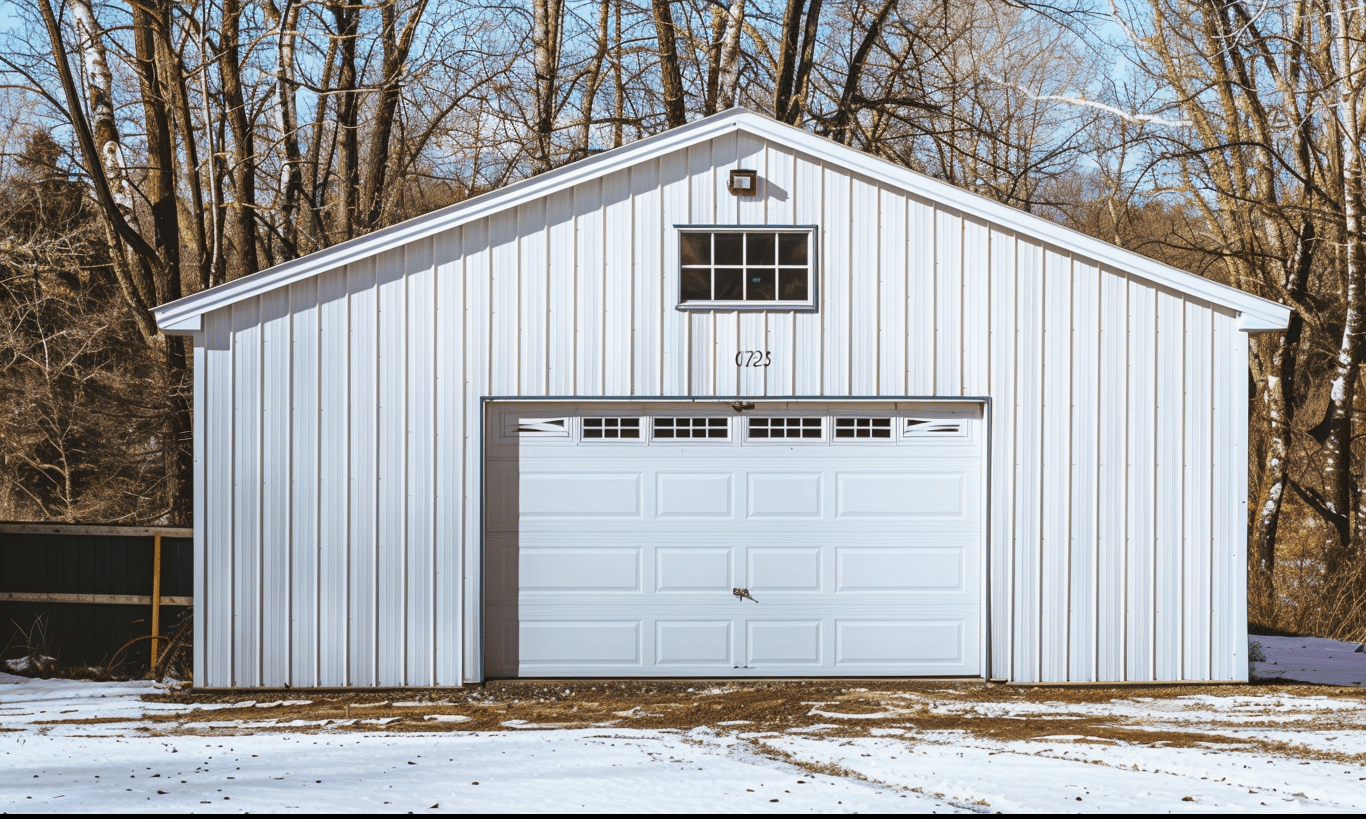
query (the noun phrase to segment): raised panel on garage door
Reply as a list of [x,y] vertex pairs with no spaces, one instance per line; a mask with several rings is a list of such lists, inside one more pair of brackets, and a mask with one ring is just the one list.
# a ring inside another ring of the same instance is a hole
[[486,671],[491,676],[665,676],[978,675],[980,667],[984,475],[980,409],[973,405],[897,407],[849,406],[809,411],[797,403],[743,413],[686,406],[598,405],[557,415],[547,405],[499,405],[492,410],[486,486],[500,488],[485,517],[500,530],[486,534],[486,598]]

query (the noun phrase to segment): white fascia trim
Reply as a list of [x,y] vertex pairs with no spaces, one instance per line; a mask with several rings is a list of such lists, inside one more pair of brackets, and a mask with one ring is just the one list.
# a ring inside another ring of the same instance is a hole
[[1286,329],[1289,321],[1290,308],[1246,292],[1164,264],[1039,217],[805,131],[756,115],[745,121],[745,127],[765,137],[805,151],[815,157],[836,155],[836,163],[909,193],[942,203],[966,213],[1090,258],[1155,284],[1239,311],[1239,328],[1250,332]]
[[658,134],[426,214],[187,297],[156,307],[153,311],[159,325],[165,332],[189,319],[358,260],[413,242],[497,213],[520,204],[611,173],[649,159],[707,140],[738,128],[741,120],[763,118],[745,109],[737,108]]

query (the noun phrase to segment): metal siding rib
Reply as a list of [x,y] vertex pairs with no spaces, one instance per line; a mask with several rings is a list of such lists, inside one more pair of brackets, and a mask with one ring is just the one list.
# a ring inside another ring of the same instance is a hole
[[1011,678],[1021,682],[1039,682],[1041,669],[1040,636],[1040,584],[1043,499],[1041,495],[1044,355],[1042,247],[1020,239],[1017,244],[1017,302],[1015,366],[1017,374],[1015,437],[1015,515],[1013,644]]
[[[548,297],[547,338],[549,370],[546,375],[549,394],[572,395],[575,389],[576,293],[575,260],[575,231],[572,190],[558,192],[548,199],[546,206],[547,229],[544,237],[548,282]],[[461,274],[454,271],[450,274],[456,276],[458,282]]]
[[661,372],[661,394],[687,394],[691,364],[687,314],[675,309],[680,292],[678,265],[679,252],[677,234],[672,225],[688,222],[689,179],[686,153],[679,152],[661,157],[658,161],[661,190],[660,199],[662,236],[659,250],[662,280],[661,345],[659,352],[659,365]]
[[603,235],[602,188],[597,181],[575,189],[574,204],[575,219],[576,283],[577,288],[576,307],[577,340],[575,345],[577,380],[576,395],[602,395],[603,375],[601,352],[603,335],[604,291],[604,272],[602,255]]
[[[771,352],[773,364],[765,370],[764,395],[796,395],[797,349],[795,343],[796,326],[798,313],[787,311],[768,313],[765,349]],[[781,145],[770,142],[766,145],[762,187],[765,223],[777,226],[797,224],[793,194],[795,179],[795,156]]]
[[1071,517],[1069,583],[1068,656],[1068,679],[1072,681],[1091,681],[1096,679],[1097,645],[1097,559],[1098,532],[1097,511],[1098,460],[1097,421],[1100,413],[1099,326],[1099,270],[1089,262],[1074,261],[1072,268],[1073,277],[1072,383],[1071,491],[1069,504]]
[[379,309],[373,259],[348,267],[349,315],[349,485],[348,489],[349,529],[347,540],[349,551],[347,574],[350,619],[348,625],[348,685],[371,686],[378,684],[377,656],[378,616],[376,599],[378,478],[377,447],[379,417],[377,411],[379,386],[375,364],[379,355],[378,330]]
[[[210,508],[206,501],[208,474],[205,459],[209,440],[205,433],[206,413],[206,388],[210,377],[206,346],[211,316],[205,320],[205,332],[193,338],[193,364],[196,375],[193,384],[193,414],[194,422],[192,430],[193,462],[192,593],[197,605],[192,609],[193,629],[200,637],[192,645],[192,672],[196,679],[209,680],[205,637],[208,633],[205,611],[208,605],[208,584],[206,580],[207,549],[206,522]],[[219,499],[215,498],[214,508],[219,506]]]
[[518,368],[519,384],[518,395],[547,395],[550,364],[548,345],[548,325],[551,306],[548,281],[549,269],[546,243],[548,203],[543,199],[525,204],[516,209],[518,257],[514,274],[518,279],[519,320],[517,329],[520,335]]
[[498,394],[521,395],[520,356],[521,329],[520,293],[521,277],[516,210],[491,217],[488,223],[491,285],[490,338],[492,391]]
[[632,312],[634,330],[631,343],[633,348],[631,381],[633,394],[650,395],[662,394],[664,364],[660,355],[663,338],[663,317],[666,310],[673,313],[674,301],[663,294],[663,266],[661,248],[665,228],[662,221],[659,162],[651,161],[630,170],[633,241],[631,264],[634,302]]
[[1247,434],[1246,426],[1238,427],[1236,407],[1246,405],[1246,362],[1233,359],[1241,335],[1232,316],[1215,311],[1212,316],[1211,387],[1210,417],[1212,422],[1211,483],[1212,539],[1211,617],[1210,632],[1212,678],[1228,680],[1243,678],[1235,663],[1242,652],[1236,642],[1237,623],[1246,623],[1246,608],[1237,608],[1235,587],[1246,582],[1246,564],[1233,563],[1237,549],[1233,542],[1245,529],[1237,490],[1239,473],[1247,474],[1247,462],[1238,462],[1235,455],[1236,441]]
[[986,224],[977,220],[965,218],[963,222],[962,251],[962,324],[963,340],[961,395],[989,395],[990,339],[989,325],[990,317],[990,278],[989,274],[990,232]]
[[261,443],[260,428],[261,406],[260,383],[261,329],[258,299],[251,299],[232,305],[233,337],[233,485],[233,609],[230,624],[234,632],[231,685],[249,687],[260,685],[260,560],[260,485]]
[[621,170],[603,179],[604,217],[603,249],[605,310],[599,319],[603,326],[601,355],[604,371],[603,387],[608,395],[632,395],[633,345],[633,284],[632,277],[633,247],[632,208],[629,170]]
[[798,313],[793,316],[793,375],[794,395],[817,395],[823,392],[824,374],[823,369],[825,337],[822,330],[827,303],[826,288],[831,273],[826,247],[827,228],[823,219],[824,186],[825,180],[823,170],[818,161],[808,155],[798,154],[794,158],[793,209],[793,223],[817,225],[812,261],[817,266],[814,275],[818,311]]
[[909,276],[905,230],[907,215],[907,203],[904,197],[882,188],[879,192],[879,224],[877,269],[879,274],[879,366],[877,380],[877,394],[906,395],[907,347],[907,284]]
[[376,525],[374,586],[376,618],[376,680],[379,685],[404,685],[406,637],[406,564],[407,552],[405,520],[408,399],[406,340],[409,270],[405,249],[377,257],[378,355],[370,364],[377,370],[376,417]]
[[1246,681],[1249,677],[1247,618],[1247,505],[1249,476],[1248,463],[1248,421],[1249,403],[1246,399],[1245,375],[1248,359],[1248,335],[1236,331],[1233,335],[1233,351],[1230,357],[1231,381],[1231,429],[1233,433],[1230,470],[1233,474],[1233,499],[1224,507],[1230,510],[1230,547],[1225,552],[1228,562],[1225,571],[1232,580],[1231,599],[1224,610],[1230,620],[1232,667],[1231,679]]
[[290,451],[290,505],[288,509],[290,534],[290,618],[289,681],[295,688],[321,685],[318,675],[319,617],[319,542],[318,538],[320,387],[320,372],[318,279],[310,279],[290,286],[292,390],[290,434],[286,445]]
[[461,673],[463,680],[479,680],[483,678],[482,651],[483,642],[482,623],[482,501],[481,396],[491,394],[490,357],[490,321],[487,309],[490,298],[490,258],[487,221],[465,227],[463,234],[463,264],[466,302],[463,347],[465,366],[460,427],[462,438],[465,515],[463,523],[465,550],[463,597],[463,660]]
[[851,235],[852,231],[851,178],[841,169],[823,165],[823,196],[824,214],[820,221],[824,231],[824,290],[821,294],[821,314],[823,318],[823,381],[819,395],[850,395],[851,315]]
[[1097,604],[1098,608],[1097,655],[1098,678],[1105,680],[1125,679],[1126,566],[1127,488],[1126,443],[1129,406],[1128,393],[1128,280],[1115,271],[1106,270],[1101,274],[1099,320],[1099,415],[1098,420],[1099,460],[1097,498],[1098,507]]
[[289,681],[290,659],[290,502],[290,440],[292,436],[291,387],[291,367],[292,353],[289,294],[286,288],[261,295],[261,453],[259,486],[261,495],[261,685],[278,686]]
[[319,685],[340,686],[349,684],[349,529],[351,513],[349,500],[350,460],[350,415],[349,368],[351,339],[347,270],[341,269],[319,277],[319,342],[318,499],[317,522],[319,537],[319,606],[320,616],[317,651]]
[[1128,303],[1128,450],[1126,454],[1128,472],[1126,502],[1127,509],[1126,592],[1127,603],[1125,681],[1154,680],[1154,590],[1153,586],[1155,550],[1155,432],[1154,417],[1156,402],[1156,293],[1151,287],[1130,279]]
[[1184,508],[1183,473],[1184,352],[1184,304],[1178,297],[1160,290],[1157,296],[1158,329],[1157,350],[1156,474],[1156,554],[1154,584],[1156,604],[1155,639],[1155,674],[1158,680],[1177,680],[1181,676],[1182,602],[1182,544]]
[[1067,680],[1068,656],[1070,536],[1072,375],[1072,265],[1069,257],[1044,249],[1043,314],[1043,366],[1041,512],[1040,567],[1040,640],[1041,680],[1053,682]]
[[435,585],[435,458],[440,454],[436,447],[435,401],[437,392],[435,313],[437,307],[432,239],[410,244],[404,257],[407,282],[406,304],[407,328],[406,375],[407,415],[403,448],[406,453],[407,473],[405,482],[406,606],[404,617],[406,636],[404,679],[406,685],[431,685],[435,683]]
[[850,395],[875,395],[879,393],[878,377],[880,365],[880,339],[882,327],[880,311],[881,298],[880,285],[882,275],[878,265],[879,243],[876,234],[880,227],[878,188],[874,183],[854,175],[850,181],[851,187],[848,243],[849,249],[849,357],[847,361]]
[[1020,444],[1014,430],[1018,417],[1016,344],[1017,308],[1016,241],[1012,235],[993,231],[990,246],[991,297],[990,301],[991,357],[989,394],[993,399],[990,412],[991,429],[990,528],[990,639],[992,654],[989,673],[993,678],[1011,675],[1013,639],[1012,635],[1013,567],[1016,544],[1015,521],[1015,472],[1016,450]]
[[231,686],[233,648],[236,638],[233,613],[235,602],[233,591],[236,453],[233,446],[235,397],[233,390],[234,361],[232,309],[206,315],[204,338],[204,369],[200,371],[206,396],[203,413],[198,416],[205,446],[196,455],[203,466],[205,493],[208,499],[202,544],[203,562],[196,561],[196,651],[203,651],[202,676],[197,665],[196,678],[209,686]]
[[1184,514],[1182,582],[1182,679],[1211,679],[1210,653],[1212,632],[1210,603],[1212,518],[1211,471],[1213,462],[1211,420],[1207,410],[1212,404],[1211,338],[1212,328],[1210,309],[1206,306],[1185,302],[1185,350],[1183,418],[1185,427],[1184,454]]
[[936,251],[935,210],[932,204],[912,197],[908,202],[908,303],[907,307],[908,349],[907,395],[936,395],[936,308],[936,277],[937,255]]
[[465,447],[464,422],[466,381],[465,338],[466,308],[461,229],[438,235],[434,241],[435,288],[434,345],[435,412],[434,471],[434,576],[430,585],[434,600],[434,685],[457,685],[462,681],[461,664],[464,636],[461,613],[464,555],[478,552],[478,542],[464,538],[464,475],[468,454]]
[[964,341],[962,332],[963,264],[962,252],[963,232],[963,221],[960,214],[937,207],[935,218],[935,252],[934,275],[935,287],[934,334],[935,376],[933,394],[944,396],[962,394],[962,365]]

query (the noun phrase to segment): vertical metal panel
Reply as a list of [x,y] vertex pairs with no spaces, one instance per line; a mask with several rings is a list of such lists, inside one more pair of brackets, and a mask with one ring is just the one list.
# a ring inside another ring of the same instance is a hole
[[602,180],[605,235],[603,241],[605,311],[598,317],[603,326],[603,347],[601,352],[604,370],[604,390],[611,395],[632,395],[633,357],[633,304],[634,298],[632,204],[630,170],[621,170],[607,176]]
[[874,395],[879,393],[878,378],[880,363],[880,334],[881,272],[878,266],[879,243],[872,234],[874,227],[880,224],[878,187],[862,177],[852,177],[847,223],[849,227],[849,322],[847,332],[850,338],[848,366],[850,395]]
[[662,221],[659,162],[651,161],[636,166],[630,169],[632,242],[633,322],[634,331],[630,341],[633,371],[631,378],[633,394],[662,395],[662,371],[674,364],[662,360],[660,351],[663,347],[663,317],[666,310],[673,312],[673,303],[666,303],[663,288],[663,272],[666,266],[662,253],[662,239],[667,229]]
[[1211,629],[1211,677],[1220,680],[1246,679],[1247,667],[1244,660],[1246,641],[1239,645],[1238,636],[1246,626],[1246,605],[1239,602],[1246,589],[1246,563],[1237,545],[1246,536],[1244,480],[1248,470],[1245,454],[1238,452],[1238,443],[1246,433],[1245,421],[1239,421],[1239,411],[1247,407],[1246,354],[1239,358],[1240,342],[1246,337],[1237,329],[1234,317],[1221,311],[1212,314],[1213,331],[1211,417],[1216,420],[1213,426],[1211,466],[1212,542]]
[[[521,388],[519,373],[521,332],[520,327],[520,298],[521,274],[519,254],[520,246],[517,240],[518,214],[515,209],[493,215],[487,220],[490,252],[491,309],[490,313],[491,389],[498,394],[519,395]],[[600,237],[595,244],[600,245]]]
[[823,228],[824,249],[822,253],[824,290],[821,294],[820,312],[823,318],[823,383],[819,391],[821,395],[850,395],[851,305],[851,246],[852,231],[851,194],[852,177],[841,169],[828,165],[823,167],[823,214],[819,221]]
[[[771,142],[766,148],[763,167],[762,200],[766,209],[765,219],[769,225],[799,224],[793,200],[795,179],[795,154]],[[780,311],[767,315],[767,333],[765,349],[772,353],[773,363],[767,370],[764,395],[796,395],[795,379],[797,366],[795,340],[796,312]]]
[[1100,272],[1095,265],[1078,260],[1072,266],[1073,285],[1072,310],[1072,369],[1069,376],[1072,386],[1071,415],[1071,492],[1067,503],[1070,510],[1070,538],[1067,681],[1087,681],[1096,679],[1097,565],[1098,527],[1097,523],[1098,453],[1097,433],[1102,375],[1098,368],[1100,340],[1099,301]]
[[351,513],[350,500],[350,318],[347,270],[343,269],[319,276],[319,358],[318,480],[319,584],[318,590],[320,618],[317,643],[318,681],[323,686],[341,686],[349,683],[350,566],[349,539]]
[[938,207],[935,213],[935,309],[933,319],[934,328],[935,378],[933,395],[954,395],[962,393],[962,367],[963,345],[962,326],[963,272],[962,263],[963,221],[961,215]]
[[193,403],[194,421],[192,431],[194,488],[193,486],[192,595],[197,602],[192,611],[194,633],[201,636],[192,646],[192,672],[196,679],[209,679],[206,648],[207,620],[204,614],[209,586],[206,579],[206,566],[208,555],[206,548],[206,521],[212,507],[215,511],[223,506],[216,496],[212,505],[206,503],[206,487],[210,470],[206,469],[205,457],[209,440],[206,434],[207,390],[209,380],[207,344],[209,323],[215,316],[205,316],[205,332],[193,338],[193,364],[195,376],[193,386]]
[[377,457],[379,413],[378,409],[379,303],[374,260],[368,259],[351,264],[347,271],[349,322],[348,384],[350,393],[348,504],[350,515],[347,542],[349,546],[348,581],[349,614],[348,684],[362,686],[377,685],[378,610],[375,597],[378,571],[377,537],[378,473]]
[[1181,679],[1209,679],[1210,675],[1212,520],[1213,505],[1211,471],[1213,456],[1211,435],[1212,377],[1211,315],[1208,306],[1187,302],[1183,304],[1185,315],[1184,342],[1185,358],[1182,413],[1184,429],[1182,564],[1179,568],[1183,584],[1182,649]]
[[232,620],[235,633],[232,660],[232,685],[255,686],[260,685],[260,560],[260,485],[261,444],[260,435],[261,409],[260,381],[261,377],[261,332],[259,300],[249,299],[232,306],[233,387],[232,392],[233,499],[234,503],[233,537],[233,599]]
[[1182,537],[1184,506],[1182,448],[1184,400],[1184,303],[1168,291],[1157,291],[1157,374],[1155,508],[1156,553],[1154,567],[1155,612],[1154,641],[1155,677],[1160,680],[1180,679],[1183,607],[1181,595]]
[[203,645],[202,664],[196,664],[196,678],[211,686],[233,686],[232,655],[237,636],[233,614],[234,596],[236,497],[234,492],[235,454],[232,442],[235,429],[233,414],[235,408],[233,391],[234,357],[231,310],[221,310],[204,317],[204,368],[197,373],[204,386],[203,413],[197,417],[204,443],[196,458],[203,463],[206,509],[204,517],[203,559],[196,562],[196,649]]
[[379,255],[376,268],[378,354],[377,363],[375,478],[376,482],[374,603],[376,615],[375,677],[379,685],[404,685],[406,635],[405,631],[407,534],[404,527],[406,488],[407,363],[406,358],[407,288],[412,270],[408,268],[409,247]]
[[689,374],[692,368],[690,357],[689,322],[687,315],[675,308],[680,292],[679,275],[676,261],[679,257],[678,237],[672,225],[688,222],[689,185],[690,179],[686,152],[676,152],[657,159],[661,189],[660,202],[663,213],[661,219],[661,259],[663,283],[662,294],[663,299],[660,362],[662,373],[662,395],[680,395],[689,393]]
[[518,393],[525,395],[545,395],[547,391],[550,366],[547,334],[550,311],[547,236],[547,201],[542,199],[517,207],[517,255],[515,272],[518,278],[518,330],[520,334],[519,357],[516,368],[520,384]]
[[[823,361],[825,298],[826,281],[831,272],[827,269],[824,230],[815,233],[816,251],[814,258],[819,285],[817,289],[819,312],[802,312],[793,316],[794,333],[793,350],[793,393],[799,395],[821,395],[824,378]],[[809,156],[800,154],[795,157],[793,194],[794,208],[794,220],[795,224],[818,225],[823,223],[824,173],[820,162]]]
[[434,683],[436,542],[435,537],[435,458],[448,456],[436,447],[435,402],[437,392],[434,349],[436,300],[433,240],[427,239],[409,245],[405,250],[406,306],[406,416],[402,449],[406,454],[405,505],[402,523],[406,548],[406,609],[403,613],[406,642],[402,678],[405,685],[430,685]]
[[292,355],[289,291],[278,289],[259,296],[261,307],[261,440],[259,485],[252,490],[260,493],[261,515],[260,526],[261,628],[260,633],[261,685],[278,686],[289,681],[290,629],[289,593],[291,564],[290,559],[290,516],[291,512],[290,443],[292,418],[290,374]]
[[[907,345],[907,291],[908,273],[906,236],[907,202],[905,196],[883,188],[879,193],[878,278],[879,300],[879,366],[877,378],[877,393],[884,395],[906,395]],[[982,304],[983,311],[987,309],[987,303]]]
[[464,518],[465,574],[463,621],[466,626],[462,674],[466,680],[483,679],[481,644],[477,637],[482,634],[482,554],[479,546],[482,542],[482,441],[480,396],[489,395],[492,388],[489,353],[490,316],[482,307],[490,301],[490,251],[487,219],[463,228],[463,253],[466,311],[464,344],[466,372],[463,393],[462,422],[466,511]]
[[1126,567],[1127,487],[1126,443],[1129,406],[1126,373],[1129,364],[1128,301],[1129,286],[1125,277],[1115,271],[1105,269],[1100,280],[1099,405],[1098,428],[1099,454],[1097,501],[1099,515],[1097,538],[1097,677],[1103,680],[1125,680]]
[[1015,497],[1011,509],[1015,517],[1014,593],[1012,678],[1023,683],[1040,680],[1040,585],[1043,500],[1041,496],[1043,408],[1043,380],[1044,332],[1038,317],[1042,315],[1044,302],[1043,248],[1021,238],[1016,242],[1016,337],[1015,366],[1017,374],[1014,437]]
[[931,203],[911,197],[908,201],[908,352],[907,395],[934,395],[936,390],[936,336],[935,321],[937,252],[936,248],[935,211]]
[[290,504],[288,508],[290,563],[289,609],[290,635],[287,682],[295,686],[318,686],[317,649],[319,642],[319,542],[318,538],[320,385],[319,310],[318,279],[310,279],[293,284],[289,289],[291,389],[291,408],[286,445],[290,453]]
[[[574,190],[563,190],[550,195],[546,202],[547,232],[543,238],[547,244],[548,305],[547,332],[548,357],[547,390],[551,395],[571,395],[575,390],[576,317],[574,308],[576,296]],[[449,259],[458,259],[458,247],[452,247]],[[456,269],[448,275],[463,278]],[[463,314],[454,320],[463,323]]]
[[1128,446],[1126,584],[1126,664],[1124,680],[1154,680],[1153,656],[1154,558],[1155,429],[1154,425],[1157,339],[1156,291],[1150,286],[1131,280],[1129,284],[1128,349]]
[[[466,279],[463,264],[462,230],[451,230],[434,238],[435,294],[434,338],[435,394],[435,481],[433,494],[435,531],[434,624],[434,684],[455,686],[462,681],[462,648],[463,555],[479,553],[476,547],[461,548],[467,541],[462,527],[465,519],[464,490],[464,465],[471,460],[466,448],[465,426],[466,377],[465,334],[466,318]],[[572,339],[566,339],[565,344],[572,354]],[[416,447],[427,442],[415,440]]]
[[962,362],[960,392],[965,395],[983,395],[989,393],[990,337],[989,328],[990,312],[990,232],[986,224],[971,218],[964,218],[962,233]]
[[1067,679],[1070,540],[1069,503],[1071,499],[1071,479],[1072,373],[1073,271],[1070,257],[1046,249],[1044,253],[1043,333],[1042,472],[1041,480],[1040,599],[1039,603],[1041,680],[1058,681]]
[[575,346],[577,377],[576,395],[600,395],[603,383],[601,350],[603,344],[602,317],[605,307],[603,287],[603,204],[601,184],[596,179],[575,188],[574,204],[575,220],[576,285],[577,289],[576,314],[577,340]]
[[991,409],[989,524],[991,554],[988,592],[989,620],[991,650],[990,676],[1000,678],[1011,675],[1013,575],[1016,544],[1015,521],[1015,428],[1017,423],[1016,342],[1017,310],[1016,240],[1012,234],[992,230],[990,272],[992,279],[990,309],[991,363],[989,393],[993,398]]

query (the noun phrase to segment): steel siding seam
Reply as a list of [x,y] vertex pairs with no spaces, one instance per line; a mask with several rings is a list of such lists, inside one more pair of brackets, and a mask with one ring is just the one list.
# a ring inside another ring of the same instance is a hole
[[1109,681],[1123,679],[1124,543],[1124,510],[1126,502],[1123,483],[1125,472],[1124,454],[1125,432],[1124,397],[1127,381],[1123,375],[1127,363],[1125,306],[1126,280],[1114,271],[1102,269],[1100,282],[1098,384],[1100,395],[1097,429],[1099,462],[1097,475],[1098,549],[1096,572],[1097,630],[1097,679]]
[[1040,319],[1041,314],[1042,278],[1038,246],[1020,241],[1017,236],[1017,287],[1018,297],[1016,367],[1018,376],[1015,467],[1017,471],[1015,504],[1016,526],[1016,573],[1012,583],[1014,590],[1014,641],[1012,678],[1022,682],[1035,682],[1040,680],[1039,609],[1042,499],[1040,493],[1042,462],[1042,350]]
[[1068,661],[1070,530],[1071,472],[1072,360],[1072,275],[1070,258],[1044,249],[1043,394],[1043,473],[1041,486],[1042,518],[1040,649],[1042,680],[1051,682],[1066,680]]
[[1073,259],[1072,271],[1074,280],[1072,353],[1072,465],[1070,550],[1072,565],[1070,569],[1069,661],[1068,680],[1091,681],[1096,679],[1097,650],[1098,510],[1098,429],[1100,385],[1099,360],[1099,271],[1090,263]]
[[1156,294],[1149,286],[1130,281],[1130,382],[1129,423],[1130,439],[1128,501],[1130,506],[1128,615],[1127,638],[1127,680],[1155,680],[1154,653],[1155,605],[1153,571],[1155,556],[1156,473],[1157,445],[1154,422],[1156,415]]
[[993,231],[989,254],[992,283],[989,289],[990,323],[992,328],[991,351],[994,361],[989,368],[989,394],[992,398],[989,436],[991,477],[989,506],[991,527],[989,565],[989,624],[992,653],[988,673],[991,678],[1010,677],[1012,673],[1013,643],[1013,559],[1015,547],[1014,516],[1014,465],[1018,441],[1015,433],[1017,389],[1015,382],[1017,368],[1014,363],[1016,348],[1015,318],[1018,311],[1013,237]]
[[1156,672],[1159,679],[1179,680],[1183,614],[1181,603],[1182,574],[1181,568],[1182,527],[1184,512],[1181,440],[1183,436],[1182,405],[1184,357],[1182,353],[1184,338],[1184,304],[1176,297],[1161,291],[1158,295],[1157,418],[1158,471],[1156,477],[1158,489],[1157,520],[1157,543],[1154,578],[1155,598],[1160,601],[1157,610],[1155,653]]
[[[195,678],[205,680],[210,679],[207,667],[205,645],[209,634],[205,615],[207,588],[205,580],[207,557],[205,538],[207,511],[206,497],[207,487],[207,473],[205,459],[207,454],[205,393],[209,379],[207,349],[210,317],[205,320],[205,331],[194,335],[192,349],[194,372],[198,374],[192,383],[193,417],[192,438],[193,458],[192,579],[192,595],[199,603],[191,613],[194,632],[202,636],[192,645],[192,672]],[[219,499],[215,498],[215,507]]]
[[1248,426],[1249,402],[1239,397],[1244,394],[1243,374],[1248,366],[1248,335],[1244,332],[1233,332],[1235,347],[1231,369],[1233,386],[1233,446],[1231,468],[1235,475],[1234,490],[1235,505],[1230,525],[1233,548],[1230,558],[1229,576],[1237,579],[1233,582],[1231,607],[1233,648],[1235,658],[1232,678],[1246,681],[1249,677],[1247,619],[1247,531],[1246,526],[1249,483],[1248,456]]

